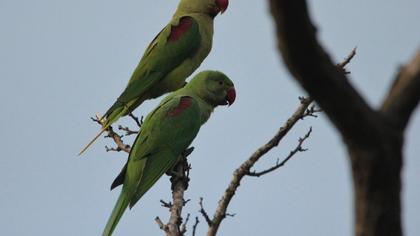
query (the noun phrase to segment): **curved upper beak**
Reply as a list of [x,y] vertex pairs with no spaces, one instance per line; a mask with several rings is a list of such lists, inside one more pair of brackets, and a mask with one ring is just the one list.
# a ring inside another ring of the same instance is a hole
[[236,92],[234,87],[232,87],[228,89],[227,92],[226,99],[228,103],[229,106],[233,104],[236,98]]
[[228,7],[229,3],[229,0],[216,0],[216,4],[218,8],[222,15],[225,12]]

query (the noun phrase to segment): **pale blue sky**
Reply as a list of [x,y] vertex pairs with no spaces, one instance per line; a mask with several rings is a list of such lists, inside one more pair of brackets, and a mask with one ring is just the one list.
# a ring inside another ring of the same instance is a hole
[[[77,152],[100,128],[88,119],[96,113],[103,113],[121,92],[146,45],[169,20],[177,4],[177,0],[128,0],[124,1],[98,0],[0,0],[0,102],[2,111],[0,141],[2,152],[0,160],[0,218],[2,235],[100,235],[119,193],[119,189],[110,193],[109,186],[125,161],[126,155],[122,153],[106,153],[103,146],[113,144],[108,140],[101,139],[81,158],[76,157]],[[297,97],[304,94],[282,65],[274,41],[272,24],[265,1],[257,0],[242,1],[231,0],[228,12],[216,18],[213,51],[198,70],[215,69],[223,71],[236,83],[238,101],[232,106],[218,108],[193,143],[196,149],[189,159],[193,166],[190,185],[185,197],[191,199],[183,212],[198,215],[198,200],[202,195],[207,210],[212,214],[217,202],[229,182],[233,170],[259,146],[269,139],[294,110],[298,103]],[[314,236],[335,235],[352,236],[352,187],[346,153],[339,136],[323,114],[319,119],[308,119],[299,123],[282,144],[270,153],[257,167],[263,168],[273,164],[277,157],[284,157],[309,127],[313,125],[313,134],[304,146],[310,150],[299,155],[277,172],[258,179],[245,179],[228,210],[237,216],[224,220],[219,235],[309,235]],[[321,40],[336,61],[341,61],[355,45],[359,52],[348,68],[352,72],[351,80],[373,106],[379,104],[399,65],[409,60],[420,45],[420,32],[418,25],[420,3],[414,0],[350,1],[319,0],[310,2],[311,13],[319,29]],[[420,232],[420,181],[419,139],[420,117],[418,110],[408,128],[405,150],[403,214],[406,235],[415,236]],[[162,235],[154,221],[155,215],[167,220],[168,212],[160,206],[159,199],[170,199],[169,178],[163,177],[132,210],[126,212],[116,230],[115,235]],[[135,111],[136,115],[147,114],[160,99],[148,102]],[[205,225],[202,219],[198,229],[199,236],[204,234]],[[120,123],[133,125],[130,119],[125,119]]]

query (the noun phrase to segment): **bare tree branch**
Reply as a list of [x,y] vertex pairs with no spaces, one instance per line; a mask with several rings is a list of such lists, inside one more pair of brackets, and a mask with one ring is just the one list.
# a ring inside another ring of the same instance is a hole
[[298,144],[288,155],[282,162],[281,161],[280,163],[278,158],[277,161],[275,165],[265,170],[259,172],[253,171],[249,171],[251,172],[247,173],[248,176],[259,177],[272,172],[285,165],[296,153],[301,152],[307,151],[307,149],[304,149],[302,146],[304,142],[310,135],[312,131],[312,126],[309,130],[303,137],[299,138],[298,143]]
[[[184,193],[188,187],[189,179],[189,173],[190,167],[187,161],[187,156],[191,154],[194,148],[192,147],[184,151],[180,160],[174,167],[172,172],[170,172],[171,177],[170,179],[171,183],[172,195],[172,203],[168,203],[160,199],[160,201],[164,207],[169,208],[171,214],[168,223],[164,225],[157,216],[155,219],[159,226],[166,234],[168,236],[178,236],[183,235],[186,231],[186,223],[182,224],[183,220],[181,214],[182,216],[182,210],[185,205],[189,200],[185,201],[184,198]],[[159,221],[156,220],[159,219]]]
[[[105,147],[107,152],[112,151],[118,151],[116,152],[123,151],[129,153],[131,149],[130,145],[127,145],[123,143],[122,136],[121,136],[115,132],[113,130],[112,126],[109,126],[108,130],[107,128],[107,132],[108,134],[104,137],[107,137],[112,138],[115,143],[118,146],[115,148],[110,148],[106,146]],[[102,126],[103,125],[99,117],[97,115],[96,118],[91,117],[92,120]]]
[[347,57],[340,63],[339,63],[336,65],[338,68],[343,70],[345,74],[350,74],[350,72],[345,69],[345,67],[348,63],[349,64],[356,54],[356,52],[357,48],[355,46],[355,49],[354,47]]
[[160,202],[161,202],[161,206],[166,208],[170,208],[169,209],[173,206],[171,202],[165,202],[165,201],[161,199]]
[[193,226],[192,236],[195,236],[196,234],[196,230],[199,223],[199,219],[196,215],[195,220],[195,222]]
[[203,204],[203,199],[201,196],[200,199],[199,203],[200,209],[199,211],[202,215],[206,221],[208,225],[208,226],[212,226],[213,224],[213,223],[209,216],[205,210]]
[[125,131],[124,137],[125,136],[129,136],[134,134],[138,134],[140,132],[138,131],[131,130],[129,127],[124,127],[120,125],[118,127],[118,130]]
[[312,99],[308,98],[300,98],[301,104],[298,108],[294,113],[278,131],[273,138],[255,152],[238,168],[234,172],[233,177],[228,187],[225,191],[222,197],[219,202],[212,220],[210,222],[212,223],[209,227],[207,234],[207,236],[215,236],[219,228],[221,222],[227,215],[227,208],[236,191],[239,186],[242,179],[245,176],[249,173],[252,166],[264,155],[273,148],[277,146],[281,140],[298,121],[304,117],[304,115],[312,101]]
[[394,83],[386,97],[384,102],[381,108],[382,113],[386,116],[392,121],[399,127],[404,130],[414,109],[416,108],[419,102],[420,98],[420,51],[418,51],[415,57],[406,65],[401,68],[398,74],[395,79]]
[[[171,177],[170,179],[171,183],[172,195],[173,203],[160,200],[163,207],[169,208],[171,215],[168,223],[164,224],[158,216],[155,220],[159,227],[161,229],[165,232],[167,236],[175,236],[184,235],[187,230],[186,225],[189,218],[189,213],[183,225],[183,220],[181,216],[183,207],[190,200],[184,200],[184,193],[188,187],[190,166],[189,165],[186,158],[193,152],[194,148],[192,147],[183,152],[179,161],[170,173]],[[124,151],[130,154],[130,146],[123,143],[122,136],[113,131],[111,126],[107,129],[108,135],[105,137],[109,137],[113,139],[117,146],[116,148],[110,148],[106,146],[106,151]],[[126,131],[126,136],[137,133],[137,131],[133,131],[126,127],[119,126],[119,130]],[[143,122],[143,116],[140,120],[132,114],[130,112],[130,115],[140,128]],[[101,125],[103,125],[98,115],[96,118],[90,118]]]
[[160,229],[167,233],[168,233],[168,226],[163,223],[159,217],[155,217],[155,221],[158,225]]
[[186,173],[185,163],[181,162],[175,167],[175,171],[179,174],[171,177],[172,188],[173,204],[170,210],[171,212],[170,218],[168,224],[167,223],[171,235],[176,236],[180,235],[180,226],[182,223],[182,218],[181,216],[183,207],[185,202],[184,199],[184,192],[188,187],[188,183],[189,179]]
[[140,129],[143,123],[143,117],[142,115],[140,119],[132,113],[129,113],[129,115],[135,122]]
[[[322,112],[322,109],[318,108],[315,104],[312,105],[307,107],[305,111],[301,116],[299,119],[303,119],[306,117],[313,117],[317,118],[318,116],[315,114]],[[313,99],[309,97],[305,97],[301,96],[302,97],[298,97],[300,102],[302,103],[306,103],[307,102],[311,103],[314,101]]]
[[180,235],[185,235],[185,234],[187,231],[187,225],[190,217],[190,213],[189,215],[188,213],[184,223],[182,225],[180,229]]
[[408,121],[420,98],[419,90],[420,86],[419,72],[420,56],[416,56],[412,62],[401,70],[380,111],[370,107],[357,91],[351,86],[347,79],[345,70],[337,70],[327,54],[316,39],[316,30],[310,20],[305,0],[269,0],[271,12],[275,23],[279,48],[283,58],[289,70],[311,96],[322,108],[341,134],[346,144],[352,169],[355,192],[355,234],[359,236],[378,236],[387,235],[402,236],[401,207],[401,172],[403,160],[402,150],[403,142],[403,133]]
[[371,142],[377,142],[378,138],[376,131],[371,133],[372,129],[379,130],[380,125],[377,118],[379,114],[370,108],[360,95],[349,82],[343,70],[337,67],[331,60],[329,56],[320,45],[316,38],[316,29],[310,21],[305,0],[269,0],[272,14],[275,21],[278,41],[278,46],[282,54],[285,63],[290,71],[293,75],[305,89],[317,102],[346,139],[349,137],[358,137],[350,140],[356,142],[355,145],[364,145]]
[[[212,223],[207,232],[207,236],[214,236],[217,232],[221,222],[227,215],[227,208],[237,189],[238,188],[243,177],[250,174],[250,170],[259,159],[273,148],[277,146],[281,140],[298,121],[308,116],[317,117],[314,114],[322,111],[314,106],[309,107],[313,100],[312,98],[298,97],[301,103],[297,110],[292,115],[283,126],[282,126],[271,140],[256,151],[238,168],[234,172],[233,177],[229,185],[219,202],[212,220],[211,221]],[[351,53],[347,56],[343,62],[337,65],[340,69],[344,71],[344,67],[348,64],[355,55],[355,49],[353,49]],[[306,134],[303,139],[302,144],[306,139]],[[311,130],[307,134],[309,138]]]

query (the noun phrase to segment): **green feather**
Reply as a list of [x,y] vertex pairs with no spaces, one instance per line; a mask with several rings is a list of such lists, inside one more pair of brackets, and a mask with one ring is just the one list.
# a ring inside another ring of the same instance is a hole
[[[147,49],[130,79],[127,86],[117,100],[105,113],[103,126],[100,132],[79,154],[80,155],[111,125],[117,121],[120,117],[127,115],[146,100],[157,97],[165,93],[173,91],[182,87],[186,78],[197,68],[208,54],[211,48],[212,26],[211,21],[211,36],[204,40],[201,34],[199,21],[189,15],[185,15],[180,17],[175,17],[156,37],[152,42]],[[181,18],[186,17],[192,20],[192,25],[187,32],[182,35],[177,41],[171,42],[167,40],[171,32],[171,28],[178,25]],[[202,40],[207,42],[202,45]],[[204,25],[203,28],[208,28]]]
[[198,74],[187,86],[167,96],[146,118],[132,146],[127,163],[112,185],[111,189],[123,183],[123,189],[104,231],[104,235],[108,236],[111,234],[127,206],[131,207],[135,205],[139,200],[156,182],[161,176],[175,165],[183,151],[187,149],[198,133],[201,125],[205,123],[213,110],[218,104],[225,104],[224,102],[227,98],[227,91],[233,89],[233,84],[223,73],[212,71],[207,71]]
[[[113,119],[107,119],[106,125],[112,124],[120,117],[135,109],[132,104],[141,105],[135,102],[142,97],[148,97],[152,95],[148,90],[152,89],[152,87],[158,87],[157,84],[170,72],[188,58],[192,56],[196,52],[200,45],[201,38],[198,24],[194,19],[190,17],[193,23],[191,27],[178,41],[172,42],[168,42],[167,39],[174,24],[169,24],[157,37],[146,52],[133,74],[126,88],[111,108],[105,113],[105,118],[113,115]],[[149,96],[145,95],[148,91]]]
[[114,230],[123,214],[127,207],[129,203],[129,200],[127,196],[124,191],[125,190],[122,190],[120,195],[114,208],[105,228],[102,234],[102,236],[110,236]]

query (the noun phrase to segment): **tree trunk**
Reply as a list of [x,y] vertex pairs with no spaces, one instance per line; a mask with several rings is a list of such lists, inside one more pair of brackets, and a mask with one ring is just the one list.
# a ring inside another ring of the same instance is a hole
[[402,235],[401,216],[401,201],[400,197],[401,189],[402,147],[402,140],[399,138],[389,138],[395,136],[389,135],[383,137],[383,140],[376,146],[363,147],[358,145],[347,144],[351,164],[354,187],[355,215],[356,220],[355,225],[355,234],[358,236],[391,236]]
[[403,236],[401,216],[401,175],[403,156],[402,152],[404,131],[410,118],[420,99],[420,51],[410,63],[400,69],[390,90],[386,95],[382,106],[378,109],[372,108],[350,83],[344,70],[339,70],[319,43],[316,37],[316,29],[310,20],[305,0],[269,0],[271,13],[274,19],[277,34],[278,46],[284,61],[290,72],[315,101],[321,106],[342,137],[347,147],[353,174],[355,210],[355,236]]

